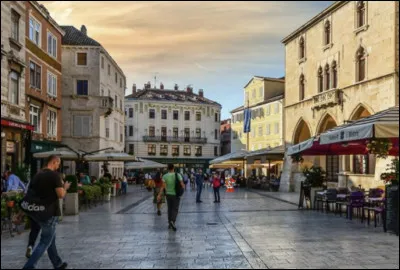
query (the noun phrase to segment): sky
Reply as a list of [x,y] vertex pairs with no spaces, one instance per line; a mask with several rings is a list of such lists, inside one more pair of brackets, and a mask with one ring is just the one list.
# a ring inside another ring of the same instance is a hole
[[284,47],[281,40],[330,5],[332,1],[314,1],[302,2],[298,1],[278,2],[259,1],[251,2],[246,1],[210,2],[190,1],[186,2],[162,1],[164,2],[138,1],[127,2],[121,1],[39,1],[48,9],[52,17],[61,25],[73,25],[80,30],[81,24],[86,26],[88,36],[102,44],[122,69],[127,79],[126,95],[130,94],[133,82],[141,89],[149,80],[153,86],[155,75],[158,87],[161,81],[167,89],[173,89],[175,82],[181,90],[190,84],[196,93],[203,88],[205,97],[222,104],[222,119],[231,118],[230,111],[242,105],[244,97],[243,88],[253,76],[280,77],[285,76],[284,63]]

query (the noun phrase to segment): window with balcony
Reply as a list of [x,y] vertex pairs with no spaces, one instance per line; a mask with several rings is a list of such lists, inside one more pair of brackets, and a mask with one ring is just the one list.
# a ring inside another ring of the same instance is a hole
[[47,50],[48,54],[54,58],[57,58],[57,38],[50,32],[48,32],[47,41]]
[[168,145],[160,145],[160,155],[164,155],[164,156],[168,155]]
[[49,96],[57,98],[57,77],[53,74],[49,72],[48,71],[47,82],[47,92]]
[[30,17],[29,20],[29,39],[38,46],[40,47],[41,41],[40,43],[41,35],[41,25],[37,20],[32,17]]
[[88,94],[88,80],[77,80],[77,95],[82,95],[87,96]]
[[129,127],[129,136],[132,137],[133,135],[133,130],[134,128],[131,124]]
[[161,110],[161,119],[166,120],[167,120],[167,110]]
[[185,111],[185,121],[189,121],[190,119],[190,111]]
[[154,126],[150,126],[149,129],[149,136],[151,137],[155,137],[155,127]]
[[52,110],[48,110],[47,119],[47,135],[51,137],[56,137],[57,135],[57,112]]
[[129,152],[127,152],[131,155],[134,155],[134,144],[129,144]]
[[201,128],[196,128],[196,138],[201,138]]
[[174,138],[178,138],[179,134],[178,129],[179,128],[175,127],[173,129],[173,136]]
[[172,155],[175,156],[179,156],[179,145],[173,145],[172,148]]
[[191,146],[189,145],[184,145],[184,155],[186,156],[190,156],[191,154]]
[[174,110],[173,113],[173,120],[178,120],[179,118],[179,111],[178,110]]
[[190,138],[190,128],[185,128],[184,131],[184,136],[185,142],[189,142]]
[[196,121],[201,121],[201,112],[196,112]]
[[41,89],[41,66],[40,66],[35,63],[31,61],[30,62],[30,86],[39,89]]
[[32,130],[36,133],[40,133],[41,131],[40,109],[38,106],[30,105],[30,124],[34,126],[34,130]]
[[11,15],[11,38],[15,40],[15,41],[19,41],[19,24],[20,16],[16,11],[12,10]]
[[78,52],[77,55],[77,65],[80,66],[87,66],[87,53],[82,52]]
[[162,141],[167,141],[167,127],[161,127],[161,137]]
[[129,118],[133,118],[133,112],[134,114],[133,109],[133,108],[129,108]]
[[148,147],[148,155],[156,155],[156,145],[154,144],[149,144]]
[[149,112],[149,118],[151,119],[155,119],[155,109],[150,109]]
[[202,146],[195,146],[195,155],[198,156],[202,156]]
[[11,71],[9,76],[10,80],[10,89],[9,93],[10,99],[9,99],[11,103],[19,105],[19,97],[20,93],[19,86],[19,82],[20,74],[14,71]]

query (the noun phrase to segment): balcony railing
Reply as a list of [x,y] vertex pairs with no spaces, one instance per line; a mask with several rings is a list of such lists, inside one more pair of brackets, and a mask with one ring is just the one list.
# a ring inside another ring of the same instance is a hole
[[203,144],[207,143],[207,138],[193,138],[183,137],[163,136],[143,136],[143,141],[146,142],[183,142],[198,143]]

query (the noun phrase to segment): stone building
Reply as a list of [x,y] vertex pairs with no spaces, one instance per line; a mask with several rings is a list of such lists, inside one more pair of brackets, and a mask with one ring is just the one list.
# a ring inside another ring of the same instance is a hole
[[231,119],[226,119],[221,121],[220,130],[220,139],[221,143],[220,148],[221,148],[220,153],[221,156],[227,154],[231,152]]
[[[125,123],[124,108],[124,100],[126,79],[124,73],[112,57],[100,43],[88,36],[88,31],[84,25],[79,30],[72,26],[61,26],[66,35],[62,38],[62,63],[63,73],[62,84],[63,106],[62,117],[62,139],[63,143],[77,150],[81,149],[87,152],[94,151],[111,147],[117,151],[124,152],[124,127]],[[108,167],[113,176],[123,176],[123,162],[110,162]],[[102,164],[92,162],[85,168],[91,175],[98,176],[103,174]],[[68,165],[73,169],[74,163]]]
[[[399,104],[399,81],[398,77],[399,61],[399,2],[395,1],[376,2],[372,1],[337,1],[281,41],[285,46],[285,66],[286,70],[285,91],[285,135],[286,147],[306,140],[336,126],[373,114]],[[328,181],[342,186],[347,176],[352,185],[366,188],[384,184],[378,178],[386,166],[387,161],[376,159],[371,155],[364,156],[327,156],[307,158],[303,165],[309,166],[315,164],[322,166],[327,172]],[[288,191],[291,184],[297,191],[302,178],[297,165],[291,165],[290,158],[286,158],[280,189]]]
[[220,125],[221,105],[204,97],[204,93],[201,88],[197,94],[193,93],[193,89],[189,86],[181,92],[176,84],[173,90],[167,90],[162,83],[159,88],[152,87],[148,82],[142,90],[137,90],[133,84],[132,94],[125,97],[126,129],[126,152],[136,156],[146,158],[163,163],[172,163],[181,168],[208,168],[208,162],[220,154]]
[[31,131],[33,128],[26,119],[25,104],[26,104],[25,91],[26,65],[25,58],[25,28],[26,22],[25,11],[26,9],[24,1],[1,1],[1,173],[8,169],[12,169],[26,161],[29,155],[31,135]]
[[[47,9],[36,1],[25,1],[26,8],[25,17],[26,25],[25,29],[26,49],[26,65],[28,70],[25,82],[26,102],[25,114],[27,119],[34,128],[32,136],[31,153],[54,150],[61,143],[61,108],[62,102],[61,79],[61,39],[64,33],[61,28],[50,15]],[[43,160],[39,160],[33,159],[31,169],[32,175],[43,166]]]

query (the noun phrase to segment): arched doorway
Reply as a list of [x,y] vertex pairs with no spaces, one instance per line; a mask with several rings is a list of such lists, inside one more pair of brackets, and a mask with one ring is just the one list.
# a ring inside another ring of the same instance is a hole
[[[326,166],[326,174],[327,182],[331,182],[338,183],[339,177],[338,179],[339,167],[339,156],[337,155],[327,155],[326,158],[325,162]],[[329,114],[326,114],[320,124],[316,134],[320,134],[337,126],[337,124],[333,117]],[[321,161],[323,162],[323,157],[321,157]]]
[[311,133],[309,128],[305,121],[301,119],[298,125],[294,134],[294,138],[293,143],[296,144],[300,143],[310,138],[311,138]]

